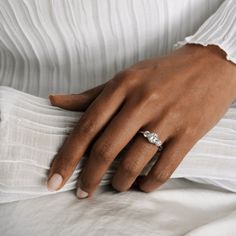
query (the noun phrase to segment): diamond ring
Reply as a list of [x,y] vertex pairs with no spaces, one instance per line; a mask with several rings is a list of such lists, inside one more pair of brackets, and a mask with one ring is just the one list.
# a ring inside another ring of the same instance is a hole
[[162,148],[162,143],[160,139],[159,138],[158,134],[153,132],[147,131],[139,131],[137,132],[142,133],[145,138],[151,143],[157,146],[159,148],[157,149],[161,151],[163,147]]

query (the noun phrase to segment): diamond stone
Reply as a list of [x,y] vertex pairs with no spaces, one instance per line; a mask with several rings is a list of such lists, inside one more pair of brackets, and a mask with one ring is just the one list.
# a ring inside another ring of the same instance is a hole
[[149,141],[149,142],[154,143],[156,143],[158,140],[156,134],[152,133],[150,133],[147,137]]
[[145,137],[147,138],[149,142],[158,146],[160,151],[162,148],[162,143],[157,134],[156,133],[152,133],[148,131],[143,131],[145,132],[142,132],[144,136]]

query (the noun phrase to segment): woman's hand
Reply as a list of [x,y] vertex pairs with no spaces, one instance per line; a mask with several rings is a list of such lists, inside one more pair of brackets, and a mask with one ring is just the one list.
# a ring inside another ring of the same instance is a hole
[[224,52],[216,46],[187,45],[166,56],[142,61],[119,73],[112,79],[104,84],[77,95],[66,95],[50,96],[51,104],[65,109],[85,111],[73,131],[68,137],[53,161],[49,175],[48,189],[59,190],[72,174],[80,159],[93,141],[90,153],[85,165],[80,174],[77,193],[82,198],[92,195],[110,165],[124,147],[132,140],[132,142],[125,153],[112,179],[112,186],[119,191],[125,191],[130,188],[143,169],[157,151],[157,147],[146,140],[141,134],[136,134],[140,130],[148,130],[157,133],[164,144],[164,147],[159,158],[147,176],[139,177],[138,185],[142,191],[149,192],[157,188],[168,179],[194,144],[212,128],[226,112],[230,105],[236,97],[236,65],[226,60]]

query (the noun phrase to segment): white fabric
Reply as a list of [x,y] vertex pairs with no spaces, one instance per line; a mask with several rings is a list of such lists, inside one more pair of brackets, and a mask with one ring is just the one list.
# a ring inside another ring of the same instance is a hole
[[152,192],[147,194],[133,190],[126,192],[118,193],[107,186],[100,187],[93,198],[81,200],[76,199],[74,191],[70,191],[23,201],[20,201],[1,205],[0,210],[0,234],[6,236],[28,236],[32,235],[41,236],[50,236],[54,235],[63,236],[76,236],[80,235],[99,236],[109,235],[120,236],[160,236],[234,236],[236,231],[236,193],[228,192],[213,187],[190,182],[186,180],[171,179],[157,191]]
[[[45,99],[32,96],[8,87],[0,86],[0,110],[1,114],[0,131],[0,203],[4,203],[19,200],[32,198],[55,193],[56,192],[49,192],[46,187],[47,174],[51,163],[59,148],[65,139],[81,116],[82,112],[75,112],[67,111],[51,106],[49,101]],[[202,178],[206,182],[236,192],[236,104],[235,102],[218,124],[201,139],[196,144],[188,154],[173,174],[171,178],[178,178],[182,177],[195,179],[199,182]],[[77,178],[83,164],[82,160],[78,165],[75,171],[67,183],[60,191],[67,191],[75,188]],[[122,154],[117,157],[104,177],[100,185],[107,185],[118,164]],[[158,157],[157,154],[153,159],[146,167],[141,174],[146,174]],[[226,150],[230,147],[230,151]]]
[[186,37],[183,41],[178,42],[174,45],[174,49],[184,45],[188,43],[200,44],[204,46],[211,45],[216,45],[226,52],[226,59],[236,63],[236,0],[225,0],[222,4],[217,11],[202,24],[202,26],[198,29],[196,33],[190,36]]
[[100,84],[112,78],[116,73],[140,60],[167,53],[171,51],[174,43],[195,32],[199,27],[219,6],[223,0],[101,0],[72,0],[68,1],[60,0],[55,1],[51,0],[0,0],[0,85],[10,86],[19,90],[42,97],[47,97],[49,93],[76,93]]
[[[212,44],[226,45],[227,59],[232,60],[235,54],[234,43],[235,26],[233,0],[226,3],[219,7],[223,0],[107,0],[100,1],[92,0],[51,1],[46,0],[0,0],[0,85],[9,86],[40,97],[47,97],[49,93],[76,93],[99,84],[108,80],[117,72],[139,60],[167,53],[172,50],[174,44],[189,35],[192,43]],[[94,199],[78,201],[71,191],[13,203],[1,204],[0,209],[0,235],[139,235],[218,235],[234,235],[236,231],[235,226],[235,194],[224,190],[183,180],[172,180],[163,187],[149,194],[133,191],[117,194],[113,190],[98,194]],[[225,174],[233,174],[233,156],[235,145],[234,130],[235,126],[232,118],[225,118],[231,122],[222,123],[225,132],[214,133],[216,140],[211,140],[208,145],[203,143],[203,154],[209,152],[213,161],[208,175],[220,174],[221,178]],[[227,180],[219,181],[215,178],[196,178],[196,168],[186,171],[193,180],[217,184],[222,183],[230,189],[234,189],[233,175]],[[213,35],[208,33],[204,43],[198,34],[191,37],[204,22],[207,27],[199,28],[208,32],[219,32],[218,36],[225,35],[219,42]],[[208,157],[198,156],[196,163],[206,167],[202,170],[207,174],[209,169]],[[214,143],[222,139],[227,140],[226,146],[213,149]],[[219,27],[208,23],[214,21],[216,17],[224,27]],[[228,166],[230,172],[224,172],[221,168],[221,163]],[[214,18],[208,18],[219,8]],[[232,40],[230,46],[227,39]],[[188,157],[184,161],[188,165]],[[212,25],[212,30],[207,30]],[[228,156],[232,158],[223,159]]]

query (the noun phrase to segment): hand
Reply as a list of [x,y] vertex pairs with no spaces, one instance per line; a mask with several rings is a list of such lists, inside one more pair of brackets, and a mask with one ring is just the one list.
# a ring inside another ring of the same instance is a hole
[[[119,73],[106,83],[77,95],[63,95],[49,96],[52,105],[71,110],[86,111],[76,125],[73,131],[68,137],[53,161],[49,175],[48,189],[59,190],[72,174],[84,153],[93,142],[89,156],[79,176],[77,195],[82,198],[92,196],[106,171],[121,150],[132,140],[131,144],[125,153],[112,179],[112,186],[119,191],[127,191],[137,179],[140,190],[147,192],[155,190],[169,178],[188,152],[198,140],[208,132],[219,120],[225,113],[236,97],[236,65],[226,60],[224,52],[218,46],[209,46],[193,45],[189,44],[164,57],[151,59],[142,61]],[[147,176],[137,178],[143,169],[157,151],[157,147],[146,140],[141,134],[136,134],[140,130],[148,130],[157,133],[164,144],[161,154]]]

